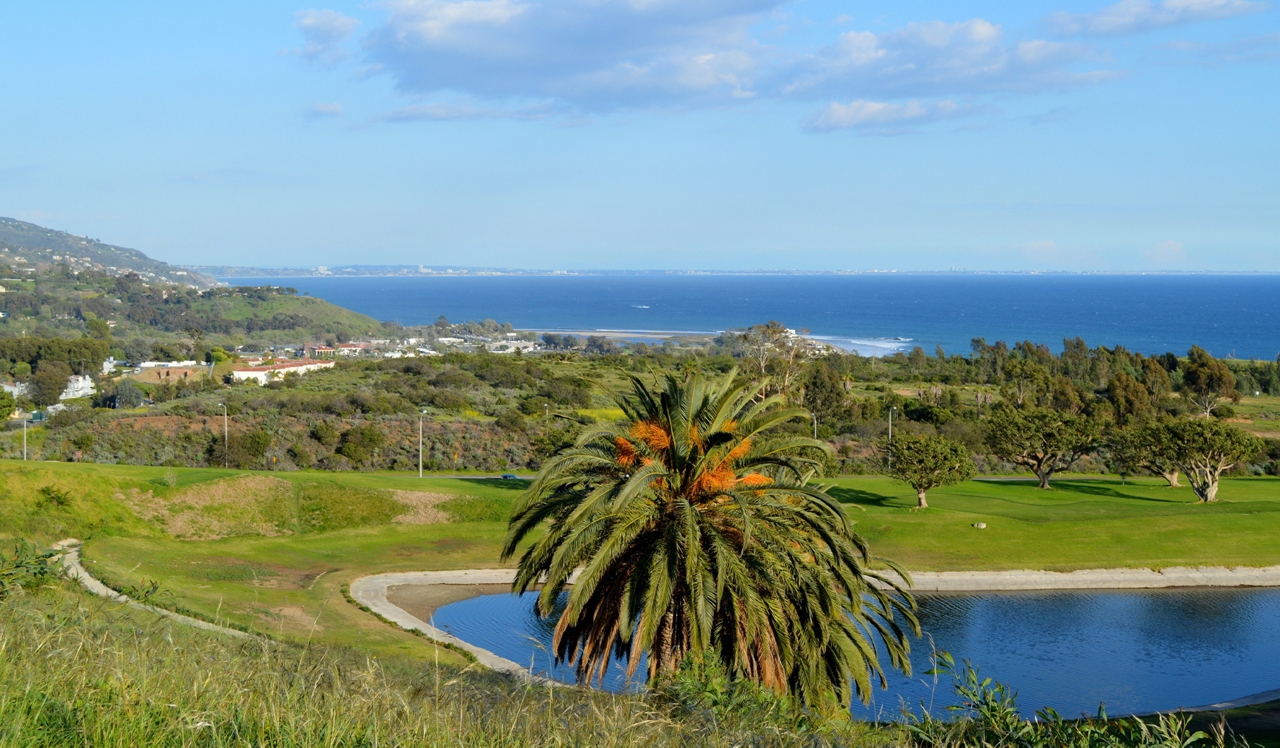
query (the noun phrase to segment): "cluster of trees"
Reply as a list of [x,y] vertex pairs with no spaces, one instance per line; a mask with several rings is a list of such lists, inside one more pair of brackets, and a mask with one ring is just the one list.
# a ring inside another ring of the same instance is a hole
[[[1170,486],[1178,485],[1178,472],[1185,474],[1195,494],[1204,502],[1216,501],[1220,476],[1241,462],[1257,455],[1265,448],[1264,442],[1233,425],[1203,414],[1196,416],[1163,416],[1119,424],[1096,417],[1027,404],[1000,403],[984,423],[986,445],[994,455],[1035,473],[1041,489],[1048,489],[1053,474],[1070,469],[1085,455],[1103,450],[1120,473],[1145,471],[1165,477]],[[944,436],[901,434],[884,443],[886,472],[912,486],[917,492],[920,508],[927,508],[926,491],[970,479],[976,472],[968,448]]]

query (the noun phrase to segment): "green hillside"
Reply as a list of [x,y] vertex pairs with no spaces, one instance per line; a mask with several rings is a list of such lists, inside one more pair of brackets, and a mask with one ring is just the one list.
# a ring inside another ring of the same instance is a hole
[[48,228],[10,218],[0,217],[0,255],[8,263],[34,270],[64,264],[75,270],[93,270],[113,275],[122,275],[131,271],[152,282],[168,282],[205,288],[217,284],[213,278],[150,258],[138,250],[105,244],[98,240]]

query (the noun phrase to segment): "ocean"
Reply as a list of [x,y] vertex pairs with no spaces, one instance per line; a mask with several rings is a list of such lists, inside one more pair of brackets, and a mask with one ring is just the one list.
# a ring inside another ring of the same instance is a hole
[[716,332],[775,320],[847,349],[875,356],[920,345],[931,355],[938,345],[949,353],[968,353],[973,338],[1012,343],[1027,339],[1061,351],[1063,338],[1082,337],[1090,345],[1121,346],[1146,354],[1185,353],[1193,343],[1220,357],[1274,359],[1280,352],[1280,275],[997,275],[948,273],[944,274],[787,275],[618,275],[323,277],[221,279],[233,284],[290,286],[381,320],[413,325],[433,323],[441,315],[454,322],[489,319],[539,331]]

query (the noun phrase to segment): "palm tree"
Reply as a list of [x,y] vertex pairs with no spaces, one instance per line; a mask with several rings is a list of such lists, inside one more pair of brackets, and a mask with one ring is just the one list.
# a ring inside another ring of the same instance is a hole
[[730,672],[812,705],[834,698],[847,705],[854,689],[863,702],[870,698],[872,677],[887,685],[877,652],[881,646],[894,667],[910,673],[908,630],[919,635],[914,602],[902,585],[907,573],[890,563],[874,571],[866,543],[854,532],[840,505],[824,489],[810,485],[826,443],[778,431],[785,423],[810,419],[806,410],[786,407],[781,397],[763,397],[763,386],[738,385],[736,371],[719,378],[669,375],[652,390],[633,376],[631,393],[619,400],[628,422],[586,429],[576,443],[553,456],[515,506],[501,556],[511,558],[525,539],[534,538],[521,557],[513,591],[520,594],[542,583],[536,610],[549,618],[562,591],[571,587],[553,636],[556,659],[574,664],[580,682],[600,681],[614,656],[625,659],[632,678],[645,655],[650,679],[674,671],[691,652],[717,656]]

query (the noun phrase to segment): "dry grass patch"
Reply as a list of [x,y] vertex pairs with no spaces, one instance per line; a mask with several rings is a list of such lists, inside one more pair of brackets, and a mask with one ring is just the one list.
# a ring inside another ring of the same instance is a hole
[[278,507],[292,501],[294,488],[288,481],[264,475],[244,475],[221,480],[201,483],[163,496],[134,488],[118,493],[116,497],[145,519],[157,524],[175,538],[210,540],[239,535],[256,535],[273,536],[283,534],[278,522]]
[[416,525],[446,523],[450,521],[449,515],[437,506],[442,503],[459,497],[454,495],[438,493],[397,490],[392,492],[394,500],[406,506],[408,510],[392,519],[396,524],[411,524]]

